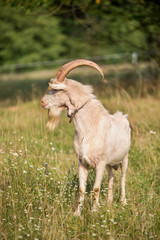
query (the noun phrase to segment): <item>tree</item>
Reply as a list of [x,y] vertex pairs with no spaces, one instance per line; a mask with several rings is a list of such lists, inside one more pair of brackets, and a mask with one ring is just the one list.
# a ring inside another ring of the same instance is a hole
[[[147,0],[98,0],[34,0],[30,1],[26,0],[23,1],[19,0],[5,0],[1,2],[1,7],[8,6],[18,10],[22,8],[26,18],[30,19],[30,30],[29,35],[33,36],[34,31],[38,32],[38,25],[36,28],[33,23],[37,17],[47,24],[48,21],[58,25],[56,34],[54,30],[55,26],[49,25],[45,27],[46,31],[43,38],[48,38],[48,43],[44,46],[51,46],[49,39],[53,38],[54,40],[51,50],[45,55],[41,56],[41,58],[45,56],[50,58],[50,52],[52,52],[52,56],[56,57],[87,57],[87,56],[130,51],[146,51],[143,55],[143,59],[149,58],[153,58],[160,63],[160,5],[158,0],[151,1]],[[42,36],[39,36],[36,47],[38,48],[39,43],[43,42]],[[43,44],[38,49],[43,52],[44,49]],[[20,35],[16,36],[22,39],[25,34],[24,32],[21,37]],[[7,28],[2,30],[1,33],[8,30]],[[3,15],[2,22],[5,14],[7,14],[2,12]],[[31,47],[35,43],[31,41]],[[39,27],[39,31],[41,32],[41,27]],[[3,56],[7,53],[4,51]],[[32,59],[36,59],[35,55]],[[25,51],[24,54],[28,54]],[[48,47],[46,47],[46,52]]]
[[0,58],[1,64],[18,63],[24,63],[28,62],[41,61],[52,60],[58,58],[63,54],[64,50],[63,41],[65,40],[65,36],[61,32],[60,24],[58,19],[52,16],[45,15],[40,12],[36,15],[26,14],[23,9],[19,9],[8,7],[4,7],[0,9],[0,19],[1,23],[0,34]]

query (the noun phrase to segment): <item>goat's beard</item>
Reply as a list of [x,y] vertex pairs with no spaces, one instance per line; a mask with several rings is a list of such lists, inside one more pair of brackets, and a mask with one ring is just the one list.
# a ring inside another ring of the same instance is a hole
[[51,130],[53,131],[57,125],[58,125],[59,121],[60,114],[62,110],[62,108],[58,107],[54,107],[56,106],[52,107],[53,108],[49,109],[48,116],[49,118],[46,126]]

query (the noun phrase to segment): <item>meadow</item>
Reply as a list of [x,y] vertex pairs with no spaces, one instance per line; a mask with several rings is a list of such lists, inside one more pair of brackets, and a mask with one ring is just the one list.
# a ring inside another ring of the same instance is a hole
[[[0,214],[0,239],[11,240],[15,239],[46,240],[62,240],[79,239],[84,240],[95,239],[102,240],[106,239],[113,240],[136,239],[134,240],[156,239],[160,239],[160,130],[160,103],[160,95],[156,86],[154,90],[143,84],[140,77],[137,81],[136,85],[126,89],[119,87],[120,82],[116,81],[117,86],[114,90],[110,87],[108,88],[107,82],[93,84],[97,97],[110,112],[113,113],[118,110],[128,114],[132,129],[132,143],[129,155],[129,164],[127,173],[126,186],[127,206],[122,206],[120,202],[120,170],[114,172],[114,201],[112,206],[107,206],[108,179],[106,171],[101,187],[100,204],[99,212],[91,212],[92,200],[92,188],[94,183],[95,173],[93,169],[90,169],[87,184],[87,191],[84,206],[81,217],[74,217],[73,214],[77,204],[78,190],[78,162],[73,149],[74,128],[73,123],[69,124],[69,120],[63,112],[58,126],[53,133],[46,128],[47,118],[47,111],[43,110],[40,105],[40,101],[47,87],[47,80],[42,82],[42,88],[35,88],[35,82],[41,84],[41,80],[34,81],[21,79],[12,81],[5,80],[1,82],[2,92],[0,104],[0,133],[1,137],[0,150],[0,203],[1,207]],[[21,87],[16,93],[17,86]],[[78,73],[75,71],[75,80]],[[93,79],[87,81],[91,84]]]

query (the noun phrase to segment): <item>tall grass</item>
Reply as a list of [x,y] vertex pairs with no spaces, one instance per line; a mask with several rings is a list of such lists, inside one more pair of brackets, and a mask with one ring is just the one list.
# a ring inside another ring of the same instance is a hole
[[111,207],[107,207],[107,194],[108,190],[107,173],[105,173],[102,184],[100,200],[101,206],[98,212],[94,213],[91,212],[92,199],[92,188],[94,183],[95,173],[91,168],[87,183],[87,192],[84,207],[82,212],[82,216],[78,218],[73,216],[74,211],[77,204],[78,186],[78,161],[74,153],[72,143],[73,143],[74,129],[73,123],[69,125],[67,116],[62,114],[60,123],[54,132],[50,132],[46,129],[45,125],[47,121],[47,113],[40,106],[39,100],[35,100],[23,102],[19,99],[16,105],[8,104],[5,107],[5,102],[1,102],[0,117],[0,132],[1,136],[0,155],[1,187],[0,204],[2,206],[0,214],[0,239],[48,239],[67,239],[100,239],[135,239],[139,240],[144,239],[160,239],[160,164],[160,135],[159,131],[160,125],[159,99],[149,95],[144,98],[139,97],[133,98],[123,90],[120,91],[116,90],[114,95],[107,96],[99,94],[99,98],[107,109],[112,113],[118,110],[128,113],[132,128],[132,144],[129,156],[129,165],[127,175],[126,189],[127,201],[128,204],[124,207],[120,204],[120,171],[114,171],[114,201]]

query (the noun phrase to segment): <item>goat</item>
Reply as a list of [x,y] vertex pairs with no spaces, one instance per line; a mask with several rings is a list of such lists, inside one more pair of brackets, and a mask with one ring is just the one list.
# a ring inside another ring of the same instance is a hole
[[70,122],[73,120],[75,126],[74,149],[79,161],[79,195],[78,206],[75,212],[76,216],[80,216],[83,205],[86,188],[86,184],[88,173],[88,168],[91,166],[96,169],[96,177],[93,189],[94,194],[93,211],[96,211],[99,205],[99,196],[101,183],[104,173],[105,167],[108,172],[108,203],[112,203],[113,199],[112,184],[113,186],[113,174],[112,170],[113,168],[117,170],[118,166],[121,166],[121,200],[123,204],[126,204],[125,189],[125,184],[126,172],[128,164],[128,154],[130,147],[130,139],[131,131],[127,115],[124,115],[120,112],[116,112],[115,114],[111,115],[96,98],[93,94],[92,86],[84,85],[74,80],[65,78],[68,73],[74,68],[84,65],[90,66],[96,69],[104,77],[103,73],[100,67],[95,63],[91,61],[82,59],[78,59],[65,64],[60,68],[55,77],[55,79],[51,79],[46,93],[42,99],[41,104],[42,107],[49,110],[49,120],[47,124],[50,129],[54,129],[58,121],[60,114],[63,109],[67,110],[67,114],[70,118]]

